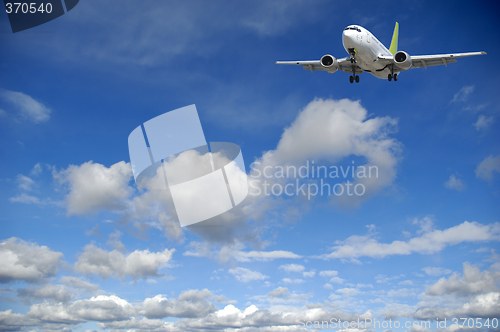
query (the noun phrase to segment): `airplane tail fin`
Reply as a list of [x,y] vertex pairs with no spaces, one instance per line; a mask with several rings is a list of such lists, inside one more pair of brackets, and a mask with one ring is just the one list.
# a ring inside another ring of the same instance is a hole
[[397,53],[398,43],[399,25],[397,21],[395,25],[395,26],[391,43],[389,51],[393,54]]

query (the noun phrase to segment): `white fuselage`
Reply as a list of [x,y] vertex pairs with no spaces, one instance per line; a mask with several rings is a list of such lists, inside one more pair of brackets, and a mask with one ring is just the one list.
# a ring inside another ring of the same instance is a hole
[[391,74],[391,69],[379,61],[379,56],[393,56],[389,50],[371,33],[362,27],[353,25],[354,26],[349,26],[343,31],[342,40],[345,49],[350,55],[355,50],[354,56],[356,61],[356,64],[364,70],[379,78],[387,78],[388,74]]

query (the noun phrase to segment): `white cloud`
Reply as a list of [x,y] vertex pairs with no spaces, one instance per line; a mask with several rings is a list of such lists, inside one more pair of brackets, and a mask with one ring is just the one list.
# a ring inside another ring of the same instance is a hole
[[16,178],[16,182],[19,188],[25,191],[30,191],[32,190],[34,185],[35,185],[35,182],[30,178],[21,174],[19,174]]
[[285,303],[283,304],[301,303],[305,303],[308,299],[312,297],[312,293],[302,293],[290,292],[287,287],[277,287],[265,296],[259,296],[261,295],[250,297],[254,300],[258,300],[261,303],[265,303],[266,301],[272,304]]
[[46,302],[39,304],[35,304],[31,306],[28,316],[45,321],[56,323],[65,323],[73,324],[86,321],[94,321],[103,322],[117,320],[124,320],[135,314],[136,310],[130,303],[114,295],[108,296],[101,295],[88,299],[75,301],[68,304]]
[[124,254],[118,250],[108,251],[95,247],[92,243],[84,247],[84,252],[80,254],[75,265],[75,270],[85,275],[94,274],[104,278],[113,277],[125,278],[127,276],[134,278],[140,278],[155,277],[162,276],[157,271],[166,265],[170,260],[176,249],[166,249],[162,252],[151,252],[147,250],[142,251],[138,250],[128,254]]
[[40,162],[36,164],[35,165],[31,171],[30,170],[30,175],[34,176],[38,176],[39,175],[43,172],[42,165]]
[[[181,332],[181,330],[175,328],[174,323],[170,322],[166,322],[162,320],[158,319],[149,319],[144,317],[140,318],[133,317],[128,320],[115,321],[107,322],[101,322],[97,323],[97,326],[102,329],[115,331],[119,330],[134,331],[158,331]],[[84,331],[87,332],[95,332],[93,331]]]
[[9,198],[9,201],[13,203],[32,204],[41,205],[45,205],[44,202],[37,197],[31,195],[25,194],[27,193],[23,193],[19,195],[14,197]]
[[348,296],[348,297],[357,295],[357,294],[361,293],[358,289],[354,288],[344,288],[340,289],[337,289],[336,292],[341,294],[344,296]]
[[61,285],[54,285],[48,284],[41,287],[32,287],[22,288],[17,290],[17,295],[22,298],[24,302],[30,303],[37,300],[52,300],[56,302],[65,302],[69,301],[74,297],[65,286]]
[[488,225],[483,225],[476,222],[466,222],[449,228],[444,230],[435,230],[427,229],[419,236],[404,241],[398,240],[388,243],[380,243],[374,238],[374,234],[370,234],[363,236],[354,235],[343,241],[337,241],[337,245],[333,246],[333,252],[317,257],[324,259],[334,259],[366,257],[381,258],[394,255],[408,255],[413,253],[428,254],[439,252],[448,246],[466,242],[475,242],[500,241],[500,223],[496,223]]
[[440,267],[427,267],[420,269],[423,271],[428,275],[431,276],[438,276],[447,274],[451,274],[452,272],[451,270]]
[[243,251],[245,245],[237,240],[236,239],[235,243],[224,245],[219,249],[214,249],[215,245],[212,245],[209,241],[201,242],[192,241],[189,245],[190,249],[183,253],[184,256],[205,257],[217,258],[222,264],[230,260],[234,260],[239,262],[262,261],[270,261],[276,259],[298,259],[303,257],[292,252],[280,250],[270,251]]
[[301,256],[289,251],[275,250],[277,251],[251,251],[247,252],[241,251],[237,252],[235,255],[236,260],[243,262],[247,262],[251,260],[266,261],[285,258],[290,259],[298,259],[303,257]]
[[491,318],[500,316],[500,292],[488,292],[490,293],[481,294],[476,296],[467,303],[458,308],[438,306],[419,308],[413,316],[417,319],[434,319],[438,317],[441,319],[452,317],[466,317]]
[[326,270],[324,271],[320,271],[319,274],[320,276],[325,277],[334,277],[338,275],[338,271],[330,270]]
[[344,279],[337,277],[332,277],[330,280],[331,283],[342,284],[343,284],[344,280]]
[[362,320],[372,317],[372,313],[368,311],[362,314],[350,313],[344,312],[340,310],[328,311],[322,307],[318,307],[306,309],[300,309],[287,306],[267,309],[259,309],[254,305],[248,306],[245,310],[241,310],[232,305],[228,305],[223,309],[208,315],[202,319],[192,320],[185,320],[179,321],[177,326],[186,330],[195,329],[203,329],[208,326],[213,330],[222,331],[232,329],[236,329],[244,331],[256,331],[281,332],[292,331],[296,332],[305,330],[299,321],[326,321],[334,317],[344,321]]
[[60,278],[61,282],[65,283],[67,286],[75,288],[82,289],[89,291],[95,291],[99,289],[99,285],[93,284],[87,281],[80,279],[82,278],[67,276],[63,276]]
[[493,180],[494,174],[494,172],[499,173],[500,173],[500,155],[496,156],[490,155],[481,162],[477,167],[475,171],[476,176],[484,180],[489,180],[487,181]]
[[267,296],[272,298],[277,297],[281,298],[290,294],[288,288],[284,287],[279,287],[275,289],[267,294]]
[[463,276],[461,276],[456,272],[447,279],[443,277],[433,285],[427,288],[426,295],[436,296],[446,294],[454,294],[461,295],[478,294],[498,290],[496,285],[500,280],[500,272],[488,271],[480,272],[479,268],[473,266],[466,261],[463,265]]
[[[289,127],[285,129],[275,150],[266,152],[254,165],[250,180],[251,186],[256,188],[264,185],[259,176],[264,174],[264,169],[275,169],[292,166],[297,168],[305,165],[313,160],[328,161],[332,165],[352,155],[366,158],[366,164],[357,166],[363,166],[367,169],[371,166],[376,167],[377,172],[368,177],[356,176],[351,183],[355,185],[362,184],[367,192],[363,196],[338,196],[331,194],[332,203],[340,204],[339,200],[347,200],[355,205],[385,188],[391,185],[396,177],[396,169],[401,148],[400,142],[388,136],[396,130],[397,120],[387,117],[369,118],[367,110],[360,105],[359,101],[344,100],[328,100],[316,99],[308,104]],[[266,179],[267,183],[276,183],[295,182],[296,179],[274,177]],[[264,188],[261,188],[261,194],[264,195]],[[251,189],[257,194],[257,189]]]
[[40,321],[27,316],[23,314],[13,313],[11,309],[4,311],[0,311],[0,320],[2,327],[9,331],[19,331],[23,327],[31,327],[40,324]]
[[464,86],[456,93],[451,101],[452,102],[466,102],[469,96],[474,90],[475,87],[473,86]]
[[295,264],[287,264],[279,266],[279,269],[289,273],[290,272],[302,272],[306,269],[305,268],[303,265]]
[[465,189],[465,186],[461,179],[452,174],[448,180],[444,183],[444,185],[447,189],[461,191]]
[[210,313],[217,311],[217,307],[206,299],[215,297],[211,292],[206,289],[203,290],[192,290],[181,293],[177,299],[168,299],[162,295],[158,295],[152,298],[148,298],[143,301],[139,314],[151,318],[180,317],[189,317],[187,318],[203,317]]
[[303,277],[306,278],[311,278],[315,276],[316,272],[315,270],[310,270],[312,271],[303,272]]
[[9,239],[5,240],[0,243],[0,282],[4,283],[12,281],[21,280],[28,282],[37,282],[49,277],[55,276],[58,272],[63,254],[59,252],[55,252],[44,246],[40,246],[34,243],[30,243],[13,237]]
[[479,116],[476,122],[473,124],[476,129],[476,130],[480,131],[483,130],[487,130],[495,121],[494,117],[492,116],[479,115]]
[[397,284],[400,285],[409,285],[409,286],[413,285],[413,282],[410,280],[404,280],[406,281],[402,281]]
[[306,282],[302,279],[295,279],[287,278],[283,278],[282,281],[286,284],[300,284]]
[[30,96],[20,92],[10,91],[11,90],[0,89],[0,97],[4,100],[11,104],[16,110],[21,117],[34,123],[40,123],[48,121],[50,117],[51,110],[41,103],[35,100]]
[[237,268],[230,268],[228,272],[233,275],[234,275],[237,280],[244,283],[257,280],[264,280],[269,278],[268,276],[264,275],[259,272],[250,270],[250,269],[239,267],[235,267]]
[[123,210],[127,208],[127,198],[132,194],[132,188],[127,185],[132,178],[132,173],[130,164],[122,161],[113,165],[108,168],[103,165],[89,161],[79,166],[71,165],[66,169],[59,172],[54,172],[54,178],[62,184],[68,184],[70,193],[66,196],[68,215],[95,213],[100,209],[113,210]]

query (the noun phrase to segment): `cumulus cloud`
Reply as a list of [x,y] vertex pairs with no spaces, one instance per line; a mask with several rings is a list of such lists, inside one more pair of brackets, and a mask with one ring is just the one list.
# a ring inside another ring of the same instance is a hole
[[21,92],[17,92],[3,89],[0,89],[0,98],[9,103],[17,112],[20,117],[24,119],[32,122],[37,124],[48,121],[50,118],[51,110],[40,102],[35,100],[30,96]]
[[[0,318],[3,326],[8,326],[15,330],[23,327],[38,325],[52,330],[56,330],[85,322],[97,322],[100,328],[175,331],[241,329],[247,331],[298,331],[302,328],[299,321],[329,320],[332,316],[344,321],[361,320],[373,317],[370,310],[362,314],[345,312],[341,310],[328,311],[321,305],[316,305],[306,308],[300,308],[288,306],[278,306],[267,309],[260,309],[252,303],[242,310],[232,305],[228,305],[218,310],[207,300],[217,298],[211,292],[206,290],[192,290],[184,292],[176,299],[168,299],[162,295],[146,299],[141,303],[134,304],[114,295],[101,295],[68,303],[52,303],[48,302],[32,305],[27,314],[17,314],[9,310],[0,313]],[[287,288],[279,287],[268,293],[265,297],[270,303],[283,303],[300,302],[308,299],[312,294],[298,294],[290,292]],[[182,318],[174,322],[167,322],[154,317],[177,317]]]
[[331,283],[342,284],[343,284],[344,280],[344,279],[337,277],[332,277],[330,280]]
[[500,280],[500,272],[486,271],[481,272],[478,267],[473,266],[466,261],[463,265],[463,274],[461,277],[459,273],[454,273],[448,278],[442,278],[437,282],[428,288],[425,293],[428,295],[434,296],[446,294],[455,294],[465,296],[465,295],[485,293],[498,290],[496,285]]
[[213,304],[206,299],[214,297],[213,293],[206,289],[203,290],[192,290],[181,293],[177,299],[168,299],[162,295],[158,295],[152,298],[145,299],[139,312],[140,314],[149,318],[182,317],[194,318],[197,317],[203,317],[210,313],[214,312],[218,309]]
[[125,330],[129,331],[133,330],[138,331],[162,331],[177,332],[181,332],[181,330],[175,327],[175,324],[171,322],[167,322],[159,319],[149,319],[144,317],[140,318],[133,317],[128,320],[105,322],[101,322],[97,323],[97,326],[103,329],[108,330]]
[[479,116],[476,122],[473,124],[477,131],[487,130],[495,121],[494,117],[492,116],[479,115]]
[[113,277],[125,278],[126,277],[137,278],[158,277],[163,275],[158,273],[158,270],[166,265],[170,260],[176,249],[166,249],[162,252],[151,252],[148,250],[136,250],[130,254],[125,254],[117,250],[109,251],[103,250],[91,244],[84,247],[84,252],[80,254],[75,265],[75,270],[85,275],[94,274],[104,278]]
[[60,278],[61,282],[65,283],[67,286],[79,289],[83,289],[89,291],[95,291],[99,289],[99,285],[95,284],[93,284],[80,278],[76,277],[67,276],[63,276]]
[[31,286],[26,288],[22,288],[17,290],[17,295],[26,303],[30,303],[35,301],[44,300],[51,300],[57,302],[67,302],[71,300],[74,296],[64,285],[54,285],[48,284],[41,287],[35,287]]
[[321,307],[305,309],[296,309],[288,307],[279,307],[275,309],[259,309],[254,305],[250,305],[246,309],[241,310],[232,305],[225,306],[225,308],[208,315],[202,319],[184,320],[179,321],[177,327],[188,329],[200,329],[209,327],[214,330],[238,329],[252,331],[297,331],[304,330],[299,321],[326,321],[334,317],[343,321],[362,320],[366,318],[371,318],[372,314],[368,311],[362,314],[351,313],[347,313],[340,310],[333,311],[329,311]]
[[269,278],[269,276],[264,275],[259,272],[250,270],[250,269],[239,267],[235,267],[237,268],[230,268],[228,272],[233,275],[234,275],[237,280],[241,282],[246,283],[252,281],[260,280],[264,280]]
[[[332,203],[337,203],[338,199],[348,199],[353,205],[373,195],[392,184],[396,177],[396,168],[398,163],[401,144],[396,140],[388,136],[396,130],[397,120],[387,117],[369,118],[367,110],[361,106],[360,102],[346,99],[340,100],[328,100],[316,99],[308,104],[289,127],[285,129],[275,150],[269,151],[254,163],[250,181],[252,187],[257,188],[264,183],[258,179],[264,174],[269,174],[269,169],[278,171],[280,167],[301,167],[314,160],[319,161],[326,161],[333,164],[337,163],[350,156],[356,156],[365,158],[366,162],[363,166],[365,170],[374,167],[378,171],[373,173],[371,177],[356,176],[352,180],[354,185],[362,184],[367,192],[361,196],[339,196],[331,195]],[[295,178],[291,179],[284,177],[266,178],[267,182],[284,184],[289,181],[295,182]],[[261,188],[261,192],[265,192],[265,188]]]
[[325,271],[320,271],[319,274],[320,276],[325,277],[334,277],[338,275],[338,271],[330,270],[323,270]]
[[287,264],[279,266],[279,269],[284,271],[287,272],[302,272],[306,269],[305,268],[303,265],[297,264]]
[[493,180],[494,176],[494,173],[500,173],[500,155],[496,156],[490,155],[481,162],[477,167],[475,171],[476,176],[481,179],[489,181]]
[[452,272],[451,270],[440,267],[427,267],[420,269],[423,271],[428,275],[431,276],[439,276],[447,274],[451,274]]
[[441,319],[452,317],[462,317],[485,318],[483,319],[492,318],[496,318],[500,316],[500,292],[489,292],[487,293],[478,295],[458,308],[438,306],[419,308],[413,315],[415,319],[420,319],[425,320],[429,319],[434,320],[437,316]]
[[379,258],[395,255],[409,255],[413,253],[430,254],[438,252],[449,246],[469,242],[476,242],[500,241],[500,223],[496,223],[487,225],[483,225],[476,222],[466,222],[449,228],[444,230],[436,230],[424,223],[427,228],[422,230],[420,235],[404,241],[398,240],[388,243],[381,243],[373,237],[376,235],[373,232],[363,236],[354,235],[343,241],[337,241],[331,253],[318,256],[318,258],[325,259],[340,259],[366,257]]
[[444,184],[444,185],[447,189],[461,191],[465,189],[465,186],[461,179],[452,174],[449,178]]
[[286,284],[300,284],[306,282],[302,279],[295,279],[287,278],[283,278],[282,281]]
[[69,304],[44,302],[40,304],[35,304],[31,306],[27,316],[50,322],[59,323],[73,324],[86,321],[95,321],[100,322],[104,321],[123,320],[128,318],[136,313],[136,309],[128,302],[115,295],[108,296],[102,295],[87,299],[74,301]]
[[47,278],[55,276],[58,273],[63,255],[62,253],[53,251],[45,246],[40,246],[34,243],[27,242],[13,237],[9,239],[5,240],[0,243],[0,282],[3,283],[19,280],[27,282],[37,282]]
[[110,210],[123,210],[127,208],[126,199],[131,195],[132,189],[128,184],[132,176],[131,168],[129,163],[119,162],[109,167],[90,161],[79,166],[71,165],[66,169],[58,172],[54,172],[54,177],[61,184],[66,184],[69,188],[69,192],[66,197],[67,205],[67,210],[69,215],[95,213],[101,209]]
[[471,93],[474,91],[475,87],[473,86],[464,86],[456,93],[451,101],[452,102],[463,102],[467,101]]
[[357,295],[360,293],[362,293],[356,288],[343,288],[341,289],[337,289],[336,292],[342,294],[340,295],[346,296],[348,297]]

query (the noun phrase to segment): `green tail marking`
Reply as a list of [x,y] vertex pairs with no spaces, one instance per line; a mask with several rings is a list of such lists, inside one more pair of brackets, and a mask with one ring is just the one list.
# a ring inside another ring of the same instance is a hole
[[395,26],[391,43],[389,51],[393,54],[397,53],[398,43],[399,25],[397,21],[395,25]]

